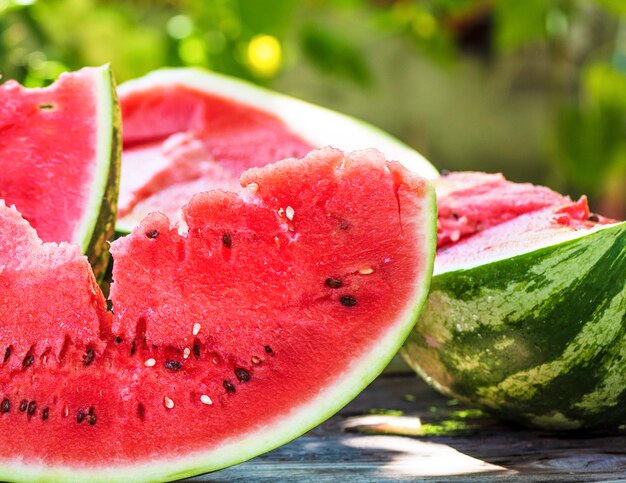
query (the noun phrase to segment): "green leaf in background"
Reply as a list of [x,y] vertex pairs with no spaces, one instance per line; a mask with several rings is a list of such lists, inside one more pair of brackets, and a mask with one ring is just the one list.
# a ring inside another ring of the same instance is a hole
[[346,78],[363,87],[372,86],[372,75],[363,54],[355,44],[347,37],[320,25],[309,23],[301,31],[301,44],[304,55],[317,67],[322,71],[326,73]]
[[594,0],[597,4],[607,9],[608,11],[621,16],[626,16],[626,2],[623,0]]
[[592,104],[620,110],[626,114],[626,72],[621,72],[611,65],[603,62],[598,64],[594,64],[585,69],[582,76],[584,92]]
[[554,38],[563,37],[567,31],[570,15],[576,2],[564,0],[500,0],[495,3],[496,32],[495,41],[499,48],[504,51],[512,51],[528,44],[537,43]]
[[582,81],[584,99],[576,105],[563,108],[557,120],[555,142],[556,152],[570,188],[579,193],[587,193],[593,196],[615,196],[619,193],[611,188],[615,183],[623,185],[626,181],[626,74],[618,71],[611,65],[606,63],[598,63],[590,66],[583,72]]

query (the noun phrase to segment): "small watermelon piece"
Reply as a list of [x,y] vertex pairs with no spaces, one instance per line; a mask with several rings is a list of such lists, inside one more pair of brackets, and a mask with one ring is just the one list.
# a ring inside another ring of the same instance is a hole
[[[373,150],[348,154],[330,148],[310,153],[304,160],[289,160],[244,172],[241,193],[217,191],[196,194],[184,210],[184,225],[173,226],[164,214],[152,213],[131,234],[115,241],[110,249],[115,259],[111,295],[114,311],[112,322],[102,305],[104,301],[77,250],[66,245],[41,244],[13,209],[0,209],[0,222],[19,236],[4,240],[0,273],[0,316],[3,342],[22,337],[24,349],[45,340],[30,363],[6,366],[0,377],[0,478],[29,480],[41,478],[84,480],[170,480],[214,470],[246,460],[296,437],[335,413],[381,372],[410,331],[425,298],[434,260],[436,211],[434,193],[429,183]],[[41,279],[46,281],[44,299],[34,298],[28,285]],[[17,304],[21,309],[20,318],[11,317]],[[74,280],[66,289],[63,282],[67,278]]]
[[438,248],[455,243],[462,239],[527,213],[533,212],[546,207],[565,204],[571,201],[568,197],[563,196],[547,188],[526,183],[514,183],[507,180],[500,174],[490,174],[475,172],[454,172],[442,177],[434,181],[437,190],[438,206]]
[[116,229],[125,234],[150,212],[160,211],[177,220],[180,216],[180,198],[186,203],[195,192],[218,188],[229,190],[237,189],[239,177],[245,169],[261,166],[286,158],[304,156],[312,149],[329,145],[347,151],[373,147],[379,149],[390,159],[395,159],[423,177],[435,178],[438,172],[417,152],[375,127],[329,110],[232,78],[198,69],[163,69],[121,85],[119,90],[124,120],[124,146],[119,213]]
[[108,66],[97,68],[85,68],[73,73],[64,73],[49,87],[33,89],[24,88],[15,81],[8,81],[0,86],[0,155],[2,174],[0,178],[0,198],[15,206],[37,231],[43,241],[76,243],[88,257],[98,275],[102,274],[108,262],[108,247],[106,242],[113,234],[119,179],[121,149],[119,108],[111,72]]
[[[480,221],[466,224],[485,227],[451,242],[449,227],[440,225],[438,250],[431,291],[419,321],[408,339],[402,354],[407,362],[432,385],[445,394],[482,407],[509,420],[544,429],[561,430],[619,425],[626,421],[626,373],[623,369],[623,359],[626,355],[626,222],[618,223],[590,213],[585,198],[575,202],[542,188],[529,185],[506,186],[491,175],[459,173],[436,181],[439,206],[453,207],[458,216]],[[513,210],[510,201],[520,193],[526,193]]]

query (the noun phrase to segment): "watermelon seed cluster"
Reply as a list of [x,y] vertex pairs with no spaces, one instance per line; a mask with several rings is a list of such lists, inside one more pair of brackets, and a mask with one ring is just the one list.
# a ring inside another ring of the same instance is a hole
[[76,420],[78,424],[82,423],[85,418],[90,426],[94,426],[97,420],[95,413],[95,410],[93,406],[90,406],[86,413],[83,409],[78,410],[77,413]]

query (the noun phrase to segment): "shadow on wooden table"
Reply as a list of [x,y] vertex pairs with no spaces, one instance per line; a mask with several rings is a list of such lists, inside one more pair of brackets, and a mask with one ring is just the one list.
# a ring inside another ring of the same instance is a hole
[[372,482],[387,481],[490,481],[505,478],[509,481],[587,481],[626,480],[626,431],[584,432],[568,434],[533,431],[501,422],[477,410],[462,406],[439,395],[413,375],[386,375],[375,381],[358,397],[333,418],[289,444],[237,466],[197,478],[201,481],[226,481],[230,482],[269,481],[319,482],[328,481]]

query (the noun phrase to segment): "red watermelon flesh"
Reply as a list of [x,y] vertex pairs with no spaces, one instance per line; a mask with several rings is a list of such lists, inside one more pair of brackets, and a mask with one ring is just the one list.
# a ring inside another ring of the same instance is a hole
[[[99,479],[172,479],[234,464],[290,440],[337,411],[382,370],[410,330],[425,297],[434,255],[435,201],[428,184],[373,151],[346,155],[334,149],[312,152],[305,160],[289,160],[243,173],[241,193],[217,191],[197,194],[183,210],[187,231],[155,212],[128,236],[114,242],[111,250],[115,259],[111,297],[115,313],[112,326],[85,260],[64,245],[40,244],[14,210],[4,208],[0,215],[5,226],[25,235],[4,241],[6,259],[28,259],[20,265],[33,266],[31,275],[8,266],[0,272],[5,341],[18,336],[48,342],[49,349],[26,366],[13,364],[0,375],[0,430],[4,436],[0,451],[0,476],[7,478],[63,477]],[[44,299],[33,298],[23,284],[45,277]],[[20,319],[10,317],[17,300],[22,300]],[[26,334],[19,325],[31,320],[37,321]],[[74,281],[65,292],[64,282],[70,276]]]
[[[134,206],[160,189],[163,185],[153,182],[155,175],[168,185],[204,177],[208,187],[231,189],[238,184],[239,176],[246,169],[267,164],[281,159],[305,156],[313,147],[292,132],[276,117],[268,113],[223,97],[212,95],[179,85],[157,87],[145,92],[132,92],[120,98],[124,122],[124,156],[119,211],[121,217],[133,211]],[[206,161],[208,171],[204,173],[192,164],[189,160]],[[158,204],[150,203],[152,207],[161,208]],[[188,200],[194,192],[187,192]],[[181,133],[186,141],[181,143]]]
[[438,247],[444,247],[476,233],[523,215],[551,206],[563,205],[571,202],[570,198],[559,194],[545,187],[533,185],[529,183],[515,183],[507,180],[500,174],[491,174],[476,172],[454,172],[441,177],[435,181],[438,203]]
[[[111,112],[99,112],[111,107],[98,107],[99,89],[112,89],[111,84],[101,87],[102,68],[86,68],[70,74],[62,74],[54,84],[46,88],[28,89],[11,80],[0,85],[0,157],[3,161],[0,182],[0,199],[15,205],[44,241],[70,241],[83,245],[84,234],[79,232],[86,217],[95,217],[102,201],[98,199],[95,214],[91,215],[86,211],[95,208],[90,205],[90,198],[99,178],[105,183],[108,170],[102,176],[99,158],[98,126],[102,122],[112,123]],[[108,119],[100,121],[97,116],[108,116]],[[109,132],[106,142],[110,144],[112,140]],[[105,191],[101,188],[99,198],[103,197]]]
[[224,173],[218,168],[214,170],[212,175],[203,176],[197,179],[175,183],[157,191],[155,193],[134,205],[132,212],[133,217],[141,220],[149,214],[156,211],[165,214],[173,222],[179,221],[181,216],[181,207],[185,205],[195,193],[218,189],[235,192],[240,191],[241,187],[238,182],[231,178],[230,173]]
[[[58,244],[42,244],[36,233],[13,207],[9,208],[0,200],[0,294],[0,337],[5,379],[10,376],[7,371],[21,371],[31,358],[38,361],[50,353],[50,358],[77,345],[82,346],[91,345],[94,350],[99,346],[101,333],[106,333],[110,327],[110,318],[106,311],[106,303],[94,278],[87,260],[76,246],[65,243]],[[66,314],[57,320],[56,313]]]
[[[236,191],[240,189],[239,180],[226,164],[215,161],[211,157],[201,141],[189,133],[176,133],[163,142],[151,143],[137,147],[129,148],[124,151],[124,176],[121,181],[120,204],[120,216],[125,216],[132,212],[139,220],[149,213],[157,210],[166,214],[173,220],[178,220],[180,208],[197,192],[218,189]],[[182,197],[175,194],[180,193]]]
[[524,214],[475,234],[456,243],[447,245],[438,250],[436,269],[436,273],[452,271],[454,267],[467,268],[485,264],[502,258],[504,254],[518,254],[530,247],[534,250],[554,244],[556,240],[564,240],[582,230],[591,230],[614,221],[603,218],[598,221],[589,221],[590,214],[586,198],[582,197],[579,201],[557,206],[553,206]]
[[475,172],[456,172],[447,174],[435,180],[438,209],[438,249],[435,273],[452,271],[454,267],[465,268],[484,264],[501,258],[506,254],[521,253],[527,248],[537,249],[573,235],[580,230],[589,230],[616,221],[591,213],[585,196],[576,202],[547,188],[526,183],[520,184],[508,181],[500,174],[490,174]]

